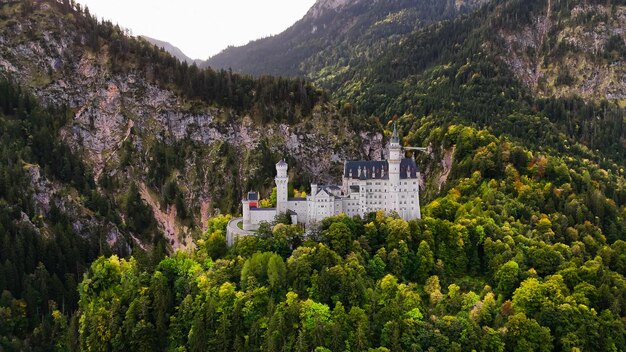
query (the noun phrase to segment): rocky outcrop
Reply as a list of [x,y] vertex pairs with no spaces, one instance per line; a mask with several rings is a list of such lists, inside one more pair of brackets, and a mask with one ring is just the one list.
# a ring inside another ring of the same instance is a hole
[[[125,237],[117,226],[111,222],[94,213],[85,206],[80,198],[69,188],[57,182],[51,181],[42,176],[39,165],[24,165],[32,186],[32,198],[35,209],[35,214],[43,219],[47,218],[51,213],[54,208],[63,213],[71,220],[71,225],[75,233],[86,238],[93,236],[98,233],[104,233],[104,239],[110,247],[120,253],[130,253],[131,249],[129,244]],[[25,213],[22,221],[33,223],[37,219],[29,219]]]
[[[236,114],[227,109],[181,98],[176,92],[153,84],[132,70],[127,73],[116,73],[111,70],[108,46],[104,44],[95,52],[85,46],[87,34],[74,31],[56,14],[45,14],[53,10],[46,3],[39,3],[39,15],[24,21],[3,21],[0,33],[0,68],[26,86],[44,103],[57,106],[67,106],[73,117],[61,130],[60,136],[92,169],[97,184],[101,175],[117,178],[119,186],[110,196],[120,199],[130,181],[147,185],[148,164],[151,160],[150,149],[156,142],[194,150],[189,160],[184,160],[185,170],[172,176],[177,182],[189,209],[198,224],[204,222],[207,212],[221,195],[215,197],[215,192],[227,185],[244,185],[260,166],[244,163],[245,156],[265,143],[273,153],[285,155],[298,162],[300,169],[314,177],[333,179],[337,177],[333,172],[341,160],[376,155],[382,146],[382,134],[354,133],[348,122],[326,107],[317,107],[311,118],[293,124],[273,123],[262,125],[249,116]],[[146,190],[142,193],[153,209],[162,230],[168,236],[174,249],[184,245],[191,231],[177,224],[175,209],[147,196],[150,190],[159,195],[160,189]],[[235,181],[225,170],[210,169],[221,156],[215,150],[225,143],[231,145],[241,164]],[[49,184],[42,184],[36,198],[43,211],[48,207],[57,191]],[[131,141],[133,159],[129,165],[121,165],[122,148],[126,141]],[[110,244],[123,240],[119,230],[112,227],[109,236]],[[223,182],[209,182],[198,174],[197,168],[202,173],[222,178]],[[77,230],[86,232],[92,219],[85,222],[77,221]],[[89,217],[79,209],[74,213],[80,219]],[[60,207],[68,207],[73,202],[59,202]],[[41,182],[38,177],[33,177],[33,182]],[[239,193],[230,197],[241,197]]]
[[503,40],[505,52],[501,57],[509,66],[519,80],[539,96],[553,96],[562,97],[579,96],[585,99],[606,99],[616,101],[626,107],[626,66],[619,50],[615,51],[610,45],[624,48],[626,40],[626,6],[614,5],[595,5],[583,4],[576,6],[567,14],[556,14],[551,8],[557,4],[547,0],[545,9],[529,25],[511,30],[500,30],[499,37]]
[[353,4],[358,2],[361,0],[318,0],[309,11],[306,16],[314,19],[320,17],[325,11],[334,10],[336,11],[342,7],[346,6],[348,4]]

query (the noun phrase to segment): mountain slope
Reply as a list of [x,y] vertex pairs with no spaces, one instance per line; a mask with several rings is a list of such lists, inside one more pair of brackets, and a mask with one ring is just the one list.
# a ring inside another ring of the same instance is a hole
[[[426,189],[422,196],[424,219],[409,222],[377,212],[358,219],[339,216],[326,219],[309,238],[296,226],[281,223],[266,227],[228,249],[218,246],[228,217],[216,217],[192,256],[175,255],[162,261],[153,272],[137,274],[133,263],[104,258],[93,265],[81,295],[80,343],[105,348],[110,346],[93,326],[103,320],[118,349],[169,344],[168,348],[202,349],[207,340],[225,350],[484,351],[626,350],[625,300],[626,284],[626,193],[623,110],[603,92],[585,96],[575,83],[563,96],[523,78],[548,76],[541,59],[565,69],[551,48],[545,17],[569,27],[566,13],[594,2],[582,1],[501,0],[493,2],[470,15],[411,32],[376,56],[350,66],[340,76],[325,75],[338,89],[334,94],[343,110],[356,111],[398,124],[405,145],[426,146],[426,152],[417,156],[425,176]],[[107,290],[98,289],[102,281],[121,288],[129,274],[137,287],[148,287],[142,294],[116,294],[123,306],[108,304]],[[538,50],[524,52],[524,45],[509,45],[530,33]],[[607,62],[597,54],[580,53],[581,61]],[[618,11],[622,3],[594,4]],[[343,1],[323,2],[340,9]],[[585,25],[576,31],[596,33]],[[128,329],[142,321],[142,330]],[[576,58],[576,48],[566,55]]]
[[[534,1],[524,2],[510,1],[456,2],[404,2],[318,1],[306,16],[280,35],[252,42],[242,47],[228,49],[208,61],[209,65],[255,74],[266,73],[307,77],[320,86],[339,92],[336,96],[356,99],[351,90],[362,91],[361,81],[389,82],[389,78],[421,74],[430,67],[480,52],[498,63],[504,63],[511,76],[537,97],[581,98],[587,101],[607,99],[616,102],[622,106],[626,105],[622,92],[626,90],[622,57],[626,50],[625,38],[621,30],[626,24],[625,7],[621,1],[607,3],[603,1]],[[438,21],[455,18],[486,3],[490,4],[482,10],[447,24]],[[387,116],[404,112],[397,111],[384,111]],[[376,113],[383,116],[382,110],[378,109]],[[366,109],[364,113],[371,113],[372,109]],[[380,102],[369,104],[381,106]]]
[[336,69],[377,55],[386,49],[387,43],[396,41],[405,34],[430,23],[453,18],[486,2],[481,0],[457,1],[412,0],[370,1],[353,0],[347,1],[330,1],[320,0],[311,9],[304,18],[279,35],[254,41],[242,47],[232,47],[209,59],[205,64],[218,68],[231,68],[235,71],[256,75],[269,74],[287,76],[305,75],[325,69]]
[[370,133],[368,124],[335,109],[325,93],[300,79],[253,78],[224,71],[202,70],[189,66],[143,40],[127,37],[121,29],[107,21],[101,22],[68,1],[23,1],[0,4],[0,134],[2,138],[0,172],[0,309],[7,322],[0,331],[0,349],[29,350],[31,346],[53,346],[56,333],[52,326],[71,314],[77,306],[77,284],[90,263],[99,255],[133,255],[141,266],[148,267],[159,261],[165,253],[194,248],[193,238],[200,234],[209,216],[222,212],[237,212],[242,194],[253,187],[269,197],[275,162],[281,158],[289,159],[297,187],[315,178],[322,182],[339,174],[337,160],[381,155],[383,136],[379,133]]
[[[61,138],[92,167],[95,182],[113,182],[112,194],[118,194],[131,179],[146,185],[153,195],[161,199],[162,213],[175,212],[173,203],[163,203],[164,186],[174,183],[190,212],[188,216],[198,225],[208,209],[235,211],[243,190],[261,184],[272,175],[272,169],[259,165],[264,155],[283,156],[301,161],[296,167],[303,177],[324,177],[332,167],[332,163],[315,164],[306,162],[319,154],[337,155],[341,158],[362,153],[361,137],[353,135],[347,119],[334,118],[337,114],[325,101],[323,94],[303,82],[268,78],[257,80],[223,71],[201,71],[181,65],[173,59],[144,42],[124,37],[119,29],[108,23],[98,24],[93,20],[53,2],[40,2],[27,9],[24,4],[2,6],[4,13],[20,14],[0,23],[3,29],[0,64],[7,72],[35,94],[43,103],[66,107],[74,117],[59,132]],[[168,233],[172,241],[178,243],[177,235],[189,234],[193,227],[178,224],[174,233]],[[228,163],[230,157],[247,161],[239,165]],[[207,171],[223,169],[226,177]],[[67,12],[69,21],[61,21],[62,11]],[[300,116],[308,116],[309,122],[304,123]],[[306,143],[309,139],[325,143]],[[313,125],[326,126],[314,130]]]
[[[507,45],[500,31],[526,27],[552,8],[551,15],[568,6],[582,6],[589,2],[519,1],[496,1],[467,16],[413,32],[382,55],[336,79],[338,104],[344,111],[359,111],[388,123],[396,121],[405,145],[426,146],[426,152],[417,156],[427,186],[422,195],[424,219],[408,222],[380,211],[358,218],[329,217],[308,237],[298,226],[276,223],[226,249],[220,236],[230,218],[216,216],[193,254],[167,257],[152,272],[136,270],[134,263],[113,258],[96,261],[85,281],[81,295],[80,342],[85,346],[116,347],[122,350],[139,346],[202,349],[207,340],[225,350],[372,351],[440,350],[445,351],[519,351],[626,350],[626,259],[626,193],[624,133],[624,112],[615,101],[603,101],[603,95],[580,97],[574,84],[571,97],[543,94],[520,77],[506,55]],[[147,287],[141,294],[115,294],[124,305],[110,305],[101,281],[121,288],[130,274],[136,287]],[[92,327],[101,321],[115,342],[98,339],[100,332]],[[550,50],[540,55],[552,61]],[[142,321],[142,330],[129,329]]]
[[166,51],[170,54],[178,59],[182,62],[185,62],[189,64],[193,64],[197,60],[192,59],[185,54],[182,50],[170,43],[156,39],[143,35],[139,37],[158,47]]
[[[612,58],[619,53],[614,47],[624,41],[624,36],[618,37],[612,31],[595,28],[617,28],[624,6],[616,4],[609,6],[597,4],[588,8],[588,17],[597,19],[582,22],[572,19],[571,14],[585,8],[585,2],[550,2],[537,0],[533,1],[496,1],[467,16],[451,22],[437,24],[410,34],[401,43],[393,45],[389,51],[370,63],[351,67],[346,73],[332,79],[336,86],[335,97],[353,105],[358,113],[383,117],[410,114],[416,117],[436,114],[458,119],[526,140],[539,130],[524,131],[509,121],[515,112],[529,117],[538,113],[555,123],[555,129],[571,140],[560,144],[581,143],[592,150],[602,150],[621,162],[625,157],[623,146],[626,139],[620,95],[615,93],[626,88],[621,78],[622,64]],[[528,41],[544,49],[535,51],[531,45],[527,51],[519,49],[520,41],[535,31],[536,18],[544,19],[548,12],[553,25],[545,28],[561,35],[543,43]],[[594,11],[611,15],[612,27],[606,27],[607,17],[593,17]],[[584,37],[594,37],[599,45],[596,49],[585,44]],[[571,77],[571,62],[579,62],[576,77]],[[562,43],[568,41],[579,43],[581,49]]]
[[624,94],[626,67],[622,60],[626,52],[625,38],[623,29],[626,25],[626,8],[623,1],[606,2],[602,1],[573,2],[548,1],[534,4],[532,20],[520,21],[520,26],[501,25],[497,33],[506,54],[501,57],[513,71],[519,80],[536,94],[543,97],[555,96],[566,97],[576,95],[586,99],[605,99],[617,101],[622,107],[626,107],[626,98]]
[[[581,97],[574,83],[564,96],[541,90],[541,80],[523,80],[526,69],[516,72],[515,61],[543,72],[540,57],[558,64],[543,30],[546,17],[571,27],[566,17],[577,7],[607,5],[594,1],[499,0],[455,20],[434,23],[382,41],[385,49],[347,67],[340,76],[322,71],[320,82],[338,87],[333,96],[299,79],[252,78],[225,71],[197,70],[144,42],[127,37],[110,23],[100,23],[71,7],[69,0],[3,4],[0,13],[0,65],[8,79],[0,80],[0,157],[0,216],[0,283],[0,349],[29,350],[39,346],[60,346],[72,350],[300,350],[390,350],[513,351],[626,350],[626,200],[624,114],[617,101],[602,101],[606,93]],[[227,249],[223,232],[230,216],[218,215],[203,223],[209,213],[235,212],[240,195],[251,187],[269,195],[276,160],[285,156],[295,168],[295,186],[305,185],[309,179],[338,174],[336,159],[379,156],[385,137],[376,131],[397,123],[406,145],[427,147],[417,158],[424,175],[423,220],[408,222],[378,211],[357,219],[340,216],[327,219],[307,237],[300,227],[277,222]],[[319,12],[338,12],[359,2],[323,1]],[[536,52],[516,43],[524,32],[537,37]],[[588,33],[587,22],[599,26],[592,13],[575,32]],[[132,251],[132,259],[94,257]],[[619,54],[619,40],[607,41],[611,56]],[[591,52],[589,61],[605,63],[602,51]],[[166,249],[185,247],[189,250],[164,257]],[[622,2],[604,8],[619,11]]]

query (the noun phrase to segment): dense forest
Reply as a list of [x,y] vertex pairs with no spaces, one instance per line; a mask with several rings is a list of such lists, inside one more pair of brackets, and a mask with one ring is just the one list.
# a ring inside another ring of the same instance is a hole
[[[140,136],[134,129],[120,148],[120,170],[131,170],[138,163],[147,169],[145,176],[105,174],[96,180],[87,162],[61,138],[63,127],[71,124],[75,112],[68,106],[45,105],[8,74],[0,85],[0,351],[125,351],[129,350],[226,351],[626,351],[626,202],[624,110],[613,101],[537,95],[517,79],[496,51],[486,50],[484,43],[494,43],[494,28],[514,28],[532,22],[546,3],[539,0],[499,0],[457,19],[436,23],[409,33],[401,43],[388,42],[375,60],[363,59],[349,72],[334,72],[328,84],[338,84],[332,95],[300,79],[253,77],[183,64],[147,42],[129,37],[119,27],[91,16],[89,11],[70,1],[47,1],[67,22],[85,30],[80,49],[95,52],[107,47],[111,73],[134,73],[185,98],[193,110],[213,106],[235,111],[225,118],[251,117],[256,123],[298,123],[322,105],[336,105],[337,119],[346,119],[356,131],[364,126],[386,127],[397,121],[405,145],[428,146],[429,153],[416,156],[425,178],[422,219],[406,222],[395,214],[371,213],[361,217],[333,216],[307,232],[281,218],[227,248],[224,229],[231,215],[212,216],[204,230],[194,233],[195,248],[174,253],[157,226],[154,213],[142,197],[139,182],[156,191],[159,203],[177,206],[177,222],[198,229],[197,209],[191,208],[176,174],[193,174],[216,191],[215,208],[234,215],[241,192],[248,187],[268,187],[278,154],[266,139],[243,159],[227,141],[211,147],[188,141],[168,143],[165,138],[146,139],[147,150],[137,151]],[[1,5],[0,26],[16,26],[37,12],[38,2],[23,1]],[[599,60],[612,60],[626,52],[624,42],[614,37],[602,51]],[[566,20],[578,1],[552,1],[554,13]],[[260,165],[243,184],[233,181],[245,161]],[[555,58],[568,48],[549,41],[542,50]],[[41,202],[42,188],[55,189],[49,202]],[[210,157],[209,172],[200,168],[201,155]],[[110,245],[110,227],[119,229],[116,245]],[[307,178],[301,175],[294,186],[304,192]],[[575,19],[585,26],[595,24],[598,18]],[[450,158],[450,170],[442,170],[445,158]],[[560,83],[565,84],[573,78],[563,74]]]
[[[436,114],[447,121],[460,120],[477,128],[489,128],[496,136],[504,133],[527,140],[526,132],[510,121],[521,117],[513,112],[554,122],[550,138],[568,138],[581,142],[592,150],[600,149],[613,159],[623,161],[625,156],[621,143],[614,142],[626,138],[621,101],[600,96],[590,100],[576,96],[583,91],[581,77],[593,75],[592,71],[575,72],[563,64],[568,59],[588,60],[592,66],[607,67],[619,66],[626,46],[623,36],[600,31],[597,35],[596,50],[585,46],[592,45],[569,33],[576,30],[590,36],[589,28],[614,26],[622,11],[623,1],[553,1],[537,0],[523,1],[499,0],[485,2],[469,2],[456,13],[450,9],[455,7],[444,1],[435,2],[423,1],[408,4],[401,1],[372,4],[360,2],[315,18],[310,14],[280,35],[226,51],[213,59],[217,63],[226,60],[240,64],[238,70],[254,73],[269,71],[287,75],[300,74],[311,78],[315,83],[332,91],[335,98],[359,115],[376,117],[385,122],[394,116],[409,113],[417,117]],[[574,94],[534,95],[512,70],[510,43],[505,42],[504,34],[525,28],[548,14],[551,26],[539,48],[533,47],[534,43],[526,41],[526,53],[519,59],[535,70],[546,70],[553,66],[555,71],[539,80],[536,89]],[[291,52],[280,60],[295,60],[297,64],[258,60],[248,63],[249,58],[289,42],[299,33],[313,43],[304,47],[310,49],[325,36],[331,37],[335,43],[315,55],[309,53],[306,60]],[[310,33],[309,28],[317,21],[324,22],[325,16],[338,17],[323,33]],[[531,129],[532,142],[540,146],[545,144],[535,139]],[[340,35],[333,35],[338,28],[344,29]],[[295,74],[292,65],[302,72]],[[355,18],[354,24],[344,18]],[[556,76],[553,82],[549,81],[550,75]],[[465,14],[472,7],[478,10]]]
[[589,161],[532,151],[508,139],[462,125],[450,125],[445,128],[421,129],[416,132],[455,150],[454,185],[424,208],[424,219],[408,222],[381,212],[368,214],[365,218],[340,216],[327,219],[305,237],[300,227],[279,222],[261,227],[257,236],[241,239],[231,248],[225,247],[225,228],[230,216],[212,218],[194,253],[177,253],[150,269],[141,269],[133,259],[98,258],[80,286],[80,316],[78,345],[83,349],[100,350],[277,351],[474,351],[609,351],[626,349],[625,299],[626,247],[624,240],[624,178]]
[[15,343],[28,337],[30,347],[52,345],[52,340],[57,337],[53,327],[54,313],[69,316],[76,310],[78,301],[77,285],[93,260],[99,255],[109,255],[113,253],[128,255],[125,250],[110,248],[101,234],[95,233],[88,238],[81,237],[71,225],[68,209],[62,209],[53,201],[44,218],[44,210],[36,208],[33,199],[35,191],[32,180],[39,174],[65,184],[68,191],[85,198],[84,203],[90,206],[97,215],[98,221],[104,225],[106,217],[113,221],[119,221],[110,210],[109,200],[100,196],[87,168],[57,137],[58,131],[68,117],[66,109],[43,108],[37,104],[36,99],[10,81],[2,80],[0,84],[0,154],[0,252],[0,310],[3,320],[0,330],[0,350],[27,349],[29,344],[25,345]]
[[[455,21],[438,23],[413,33],[376,60],[357,67],[335,79],[340,83],[335,96],[348,102],[361,114],[388,117],[409,113],[417,117],[433,114],[448,122],[461,122],[479,128],[487,128],[496,135],[506,134],[539,147],[548,145],[558,148],[558,144],[582,144],[592,150],[601,150],[605,156],[622,163],[626,156],[622,141],[626,140],[623,109],[617,101],[604,98],[589,100],[575,95],[561,96],[537,96],[515,76],[505,58],[510,55],[500,36],[501,31],[524,27],[546,11],[547,2],[542,0],[525,1],[494,1],[474,12]],[[608,20],[599,14],[587,19],[571,18],[572,8],[582,5],[577,1],[553,1],[550,8],[557,24],[555,32],[566,23],[572,22],[585,27],[599,25]],[[561,60],[569,53],[586,56],[581,50],[566,46],[566,41],[552,38],[541,49],[542,65]],[[609,58],[620,55],[625,38],[611,37],[605,47],[592,57],[596,65],[607,66],[613,61]],[[529,120],[551,121],[549,124],[521,127],[530,124]],[[620,4],[612,2],[613,9]],[[558,76],[565,81],[569,78]],[[605,4],[598,0],[595,4]]]

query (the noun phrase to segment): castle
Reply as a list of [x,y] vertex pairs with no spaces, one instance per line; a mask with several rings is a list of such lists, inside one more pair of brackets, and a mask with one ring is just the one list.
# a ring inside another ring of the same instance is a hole
[[259,193],[250,191],[242,201],[243,211],[243,230],[256,230],[261,222],[271,223],[277,214],[285,213],[291,217],[292,223],[308,225],[318,222],[327,217],[344,213],[349,216],[363,215],[376,211],[395,212],[405,220],[417,219],[421,217],[419,198],[419,174],[414,158],[404,158],[397,131],[395,127],[390,143],[388,160],[376,161],[345,161],[342,185],[320,186],[312,183],[310,194],[305,198],[288,198],[288,164],[283,160],[276,164],[277,173],[275,180],[277,191],[276,208],[259,208]]

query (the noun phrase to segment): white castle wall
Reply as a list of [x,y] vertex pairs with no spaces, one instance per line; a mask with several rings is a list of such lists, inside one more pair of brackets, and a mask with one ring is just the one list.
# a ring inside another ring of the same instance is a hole
[[277,214],[276,209],[271,208],[260,209],[250,209],[250,227],[245,230],[256,230],[259,228],[259,224],[262,222],[273,223],[274,219]]
[[297,200],[289,200],[288,203],[288,209],[293,211],[297,213],[297,218],[299,223],[308,223],[308,203],[306,199],[299,199]]

